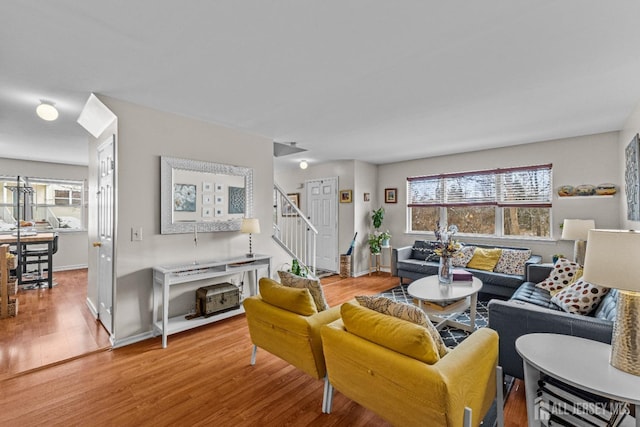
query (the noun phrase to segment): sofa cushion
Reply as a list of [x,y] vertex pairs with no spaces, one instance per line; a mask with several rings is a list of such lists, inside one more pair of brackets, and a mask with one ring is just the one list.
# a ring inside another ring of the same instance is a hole
[[476,247],[474,246],[462,246],[461,248],[452,259],[452,265],[456,267],[466,267],[468,263],[472,258],[474,254]]
[[383,314],[365,307],[347,302],[341,305],[341,314],[343,323],[347,331],[369,341],[428,364],[435,364],[439,359],[437,348],[427,329],[419,325],[388,315]]
[[412,253],[411,258],[418,260],[435,262],[439,262],[439,257],[434,251],[437,246],[436,242],[426,241],[415,241],[412,249]]
[[586,315],[595,310],[598,306],[601,300],[607,293],[610,289],[587,282],[580,278],[578,281],[564,288],[552,297],[551,301],[555,303],[565,311],[570,313]]
[[329,307],[326,301],[321,284],[319,279],[313,278],[302,277],[286,271],[277,271],[283,285],[291,287],[308,289],[314,301],[318,312],[320,312],[328,309]]
[[422,310],[415,306],[409,304],[397,302],[389,298],[380,296],[356,296],[355,298],[359,304],[365,307],[376,311],[380,313],[393,316],[419,325],[425,327],[431,336],[435,343],[440,357],[444,357],[449,351],[437,329],[433,325]]
[[580,268],[579,264],[560,257],[556,262],[549,276],[543,281],[537,284],[538,288],[544,289],[550,292],[561,289],[569,285],[573,279],[576,273]]
[[616,289],[610,289],[608,293],[606,294],[597,308],[593,313],[593,317],[600,319],[607,320],[614,322],[616,318],[616,309],[618,290]]
[[511,298],[513,300],[529,303],[542,307],[554,310],[561,310],[558,306],[551,301],[552,297],[548,291],[537,287],[533,282],[525,282],[515,291]]
[[526,262],[531,256],[531,250],[503,249],[499,260],[494,269],[495,272],[507,274],[520,275],[524,275]]
[[259,282],[259,287],[261,298],[266,302],[272,305],[303,316],[308,316],[318,313],[317,309],[313,299],[308,289],[302,288],[296,288],[284,286],[269,278],[261,278]]
[[492,249],[476,247],[473,253],[472,257],[467,264],[466,267],[481,270],[489,271],[493,271],[495,267],[501,256],[502,250],[498,248]]

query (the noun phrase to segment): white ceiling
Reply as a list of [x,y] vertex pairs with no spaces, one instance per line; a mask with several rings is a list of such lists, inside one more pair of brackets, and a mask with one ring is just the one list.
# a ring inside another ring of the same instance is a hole
[[[618,130],[640,99],[640,0],[484,0],[480,1],[390,0],[217,0],[115,0],[3,0],[0,4],[0,156],[78,164],[87,164],[87,134],[75,122],[86,99],[92,92],[258,134],[279,142],[294,141],[310,151],[277,159],[282,166],[303,158],[313,162],[353,158],[378,164],[437,155]],[[39,99],[54,101],[61,112],[57,122],[44,122],[34,115]]]

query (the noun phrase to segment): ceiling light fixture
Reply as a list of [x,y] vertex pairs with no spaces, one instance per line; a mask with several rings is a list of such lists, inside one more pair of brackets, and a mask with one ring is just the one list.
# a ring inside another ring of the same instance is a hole
[[306,160],[302,160],[301,162],[300,160],[299,167],[304,170],[305,168],[306,170],[308,166],[308,162]]
[[36,111],[37,115],[42,119],[46,121],[53,121],[58,118],[59,114],[53,103],[46,102],[41,100],[41,103],[37,106]]

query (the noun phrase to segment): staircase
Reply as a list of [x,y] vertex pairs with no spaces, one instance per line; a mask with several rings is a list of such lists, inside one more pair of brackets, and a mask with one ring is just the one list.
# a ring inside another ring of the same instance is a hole
[[291,257],[297,259],[301,266],[306,267],[315,277],[316,271],[316,241],[318,232],[314,226],[279,186],[275,183],[274,188],[273,232],[272,237]]

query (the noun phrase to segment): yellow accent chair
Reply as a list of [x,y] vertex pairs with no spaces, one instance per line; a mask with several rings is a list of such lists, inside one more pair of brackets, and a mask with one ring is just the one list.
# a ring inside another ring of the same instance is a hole
[[246,298],[243,302],[253,347],[250,365],[255,365],[257,349],[259,347],[282,359],[316,379],[325,379],[322,409],[324,413],[330,387],[327,377],[320,332],[320,327],[340,318],[340,307],[335,307],[319,312],[312,296],[308,289],[302,289],[284,286],[269,278],[261,278],[259,282],[260,294]]
[[321,331],[328,376],[330,384],[324,412],[331,413],[333,387],[352,400],[376,413],[394,425],[403,426],[446,426],[450,427],[469,426],[479,426],[497,396],[497,419],[499,427],[503,425],[503,392],[501,367],[497,366],[498,356],[498,334],[489,328],[478,329],[456,347],[440,358],[434,342],[425,327],[351,303],[344,303],[341,310],[341,319],[323,327]]

